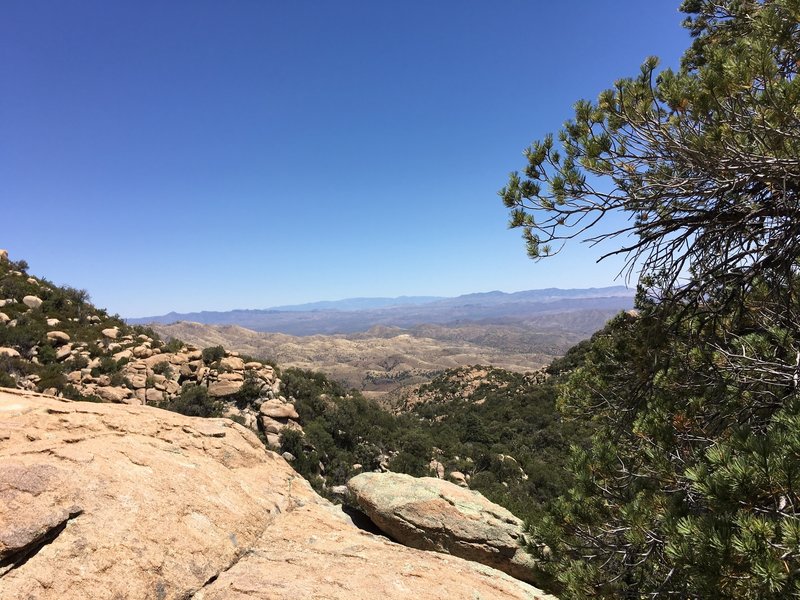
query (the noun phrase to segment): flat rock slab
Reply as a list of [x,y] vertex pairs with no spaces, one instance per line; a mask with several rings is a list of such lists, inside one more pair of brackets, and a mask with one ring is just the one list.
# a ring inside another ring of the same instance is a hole
[[444,599],[460,598],[537,600],[551,597],[498,571],[453,557],[439,556],[403,547],[357,529],[338,508],[319,497],[282,457],[265,449],[252,432],[228,420],[192,418],[146,406],[71,402],[38,394],[0,389],[0,600],[111,598],[170,600],[180,598],[346,599],[387,598]]
[[491,502],[479,493],[437,478],[426,477],[418,478],[403,474],[387,472],[383,473],[363,473],[352,478],[347,485],[360,507],[380,529],[397,541],[410,547],[450,554],[496,568],[524,581],[535,583],[547,582],[547,578],[537,567],[536,560],[523,549],[525,541],[522,521],[504,508]]

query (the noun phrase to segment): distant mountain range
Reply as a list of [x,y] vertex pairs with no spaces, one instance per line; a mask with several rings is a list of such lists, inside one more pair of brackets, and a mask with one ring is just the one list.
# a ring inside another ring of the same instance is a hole
[[546,326],[548,314],[563,320],[563,314],[598,310],[608,314],[632,307],[635,290],[622,286],[566,290],[554,288],[507,293],[496,291],[470,294],[449,298],[424,296],[389,298],[356,298],[268,308],[219,312],[169,313],[165,315],[126,319],[130,324],[167,324],[183,321],[214,325],[235,325],[257,331],[280,333],[298,336],[360,333],[376,326],[410,328],[424,324],[454,326],[470,323],[508,325],[533,321]]

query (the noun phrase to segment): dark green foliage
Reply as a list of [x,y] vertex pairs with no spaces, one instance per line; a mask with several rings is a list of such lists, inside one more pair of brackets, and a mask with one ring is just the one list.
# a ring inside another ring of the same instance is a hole
[[581,101],[559,136],[560,150],[551,135],[529,148],[524,175],[514,173],[500,195],[511,212],[511,227],[520,227],[534,259],[558,252],[549,245],[581,235],[607,215],[622,213],[620,231],[594,230],[591,241],[620,236],[623,245],[610,254],[623,254],[640,273],[639,316],[623,315],[590,344],[585,358],[559,392],[563,412],[596,428],[589,447],[572,449],[572,484],[535,527],[535,535],[554,552],[553,572],[565,586],[563,598],[783,599],[800,597],[800,400],[798,382],[800,359],[800,85],[800,3],[796,0],[687,0],[682,5],[693,40],[678,71],[656,72],[657,61],[649,58],[638,77],[621,80],[594,103]]
[[208,365],[217,362],[222,359],[225,355],[225,349],[221,346],[212,346],[214,347],[209,347],[202,350],[202,360]]
[[64,374],[63,369],[58,363],[50,363],[39,370],[37,374],[39,375],[40,379],[37,385],[37,390],[42,391],[51,388],[61,391],[66,383],[66,378]]
[[163,402],[158,405],[159,407],[189,416],[208,417],[222,417],[224,408],[223,403],[209,396],[208,391],[206,387],[193,384],[184,384],[179,395],[172,400]]
[[257,402],[262,396],[264,384],[251,370],[245,371],[243,384],[239,391],[231,398],[238,408],[242,409],[249,406],[257,409]]
[[174,337],[164,344],[163,351],[167,353],[176,353],[180,351],[185,345],[182,341]]
[[16,388],[16,381],[9,373],[2,369],[2,365],[0,365],[0,387]]
[[57,353],[56,349],[52,346],[48,344],[44,344],[38,348],[37,358],[41,364],[45,365],[57,362]]
[[[592,241],[615,238],[621,245],[608,253],[627,256],[632,271],[661,276],[662,287],[693,303],[724,282],[732,294],[753,284],[767,271],[784,274],[796,267],[795,257],[800,255],[800,212],[797,158],[800,154],[800,85],[798,81],[798,0],[688,0],[682,4],[694,42],[684,55],[681,69],[657,71],[658,59],[648,58],[636,77],[621,79],[594,102],[578,101],[574,116],[556,136],[549,135],[525,151],[527,162],[523,173],[514,173],[500,193],[510,212],[510,227],[521,228],[530,257],[539,258],[557,254],[564,241],[585,235]],[[598,221],[615,214],[625,218],[598,228]]]
[[348,392],[339,384],[328,379],[324,374],[298,369],[287,369],[282,373],[283,394],[294,399],[294,404],[305,432],[303,443],[307,453],[313,448],[314,456],[306,460],[296,454],[295,450],[300,451],[297,440],[289,433],[291,445],[283,441],[281,449],[297,456],[298,460],[293,466],[316,485],[316,475],[321,474],[319,466],[321,460],[328,485],[340,485],[357,472],[352,468],[353,464],[363,464],[363,470],[371,470],[377,467],[383,454],[396,446],[397,432],[404,420],[393,416],[356,392]]
[[105,355],[101,357],[99,365],[93,368],[91,372],[92,376],[97,377],[101,375],[112,375],[118,373],[122,365],[111,356]]
[[[283,374],[284,394],[293,398],[305,432],[305,439],[293,432],[284,434],[281,449],[299,457],[293,466],[316,485],[318,475],[324,475],[329,486],[341,484],[354,474],[352,464],[360,464],[363,471],[375,470],[383,462],[390,470],[420,476],[431,475],[429,463],[435,457],[449,470],[459,470],[473,476],[472,487],[521,516],[539,515],[542,503],[566,489],[568,478],[565,467],[569,446],[586,440],[589,427],[570,422],[564,423],[556,414],[557,377],[540,384],[530,377],[497,369],[488,369],[487,381],[467,401],[461,397],[463,388],[457,377],[458,371],[444,373],[419,392],[432,396],[428,402],[416,405],[408,414],[392,415],[354,392],[348,392],[323,374],[288,368]],[[586,351],[577,349],[568,359],[577,365]]]
[[[556,410],[555,403],[562,377],[552,376],[544,381],[539,378],[488,367],[480,367],[487,372],[481,385],[466,399],[462,398],[464,369],[449,371],[421,388],[419,393],[431,395],[430,401],[412,407],[412,414],[421,419],[417,425],[440,452],[439,460],[450,470],[459,470],[472,476],[470,486],[523,518],[533,519],[540,514],[543,504],[565,491],[569,480],[566,465],[569,446],[584,444],[591,426],[578,421],[562,420]],[[566,367],[580,364],[585,353],[582,347],[576,347],[558,364],[554,363],[553,372],[567,373]]]
[[[720,320],[671,315],[660,305],[640,303],[640,317],[621,316],[593,340],[584,365],[577,369],[562,388],[561,405],[566,414],[592,422],[596,430],[589,449],[573,451],[571,461],[575,485],[552,506],[549,518],[538,521],[533,533],[559,557],[552,570],[567,586],[566,597],[636,597],[669,594],[684,598],[789,598],[799,594],[800,551],[796,508],[800,503],[800,405],[796,391],[783,385],[780,377],[761,369],[766,360],[775,366],[781,358],[797,360],[796,337],[770,327],[760,310],[764,298],[753,297]],[[727,367],[741,351],[744,342],[749,364],[731,372]]]
[[[313,446],[306,443],[305,436],[298,431],[290,429],[284,429],[281,435],[280,443],[281,451],[290,453],[296,458],[292,463],[293,468],[314,483],[313,479],[313,475],[318,473],[320,460],[317,452]],[[310,433],[317,441],[321,445],[319,436],[312,430]]]
[[152,371],[156,374],[162,375],[168,378],[172,377],[172,368],[167,361],[163,361],[155,364],[152,368]]
[[[0,384],[15,386],[20,377],[38,375],[37,390],[55,388],[66,396],[74,399],[96,400],[96,397],[87,398],[81,395],[74,386],[66,385],[64,373],[88,367],[88,360],[83,356],[77,355],[58,363],[56,356],[57,349],[47,338],[47,332],[56,329],[68,334],[74,350],[87,352],[92,359],[100,357],[101,363],[91,371],[94,376],[109,375],[112,385],[127,385],[119,372],[128,359],[114,360],[110,351],[99,347],[97,340],[103,339],[102,329],[116,327],[122,336],[144,334],[151,336],[155,348],[162,346],[158,336],[150,329],[130,327],[119,318],[93,306],[86,291],[67,286],[58,286],[47,280],[18,274],[28,268],[24,262],[0,261],[0,299],[13,299],[0,310],[15,322],[14,326],[0,326],[0,346],[11,347],[21,354],[21,359],[0,360]],[[30,309],[21,301],[27,295],[35,296],[43,300],[40,308]],[[57,325],[47,325],[47,319],[58,319]]]
[[[41,315],[21,314],[15,318],[17,322],[16,327],[0,327],[0,346],[12,347],[18,350],[22,355],[28,355],[33,348],[40,344],[46,344],[46,338],[47,328]],[[5,312],[13,318],[14,311],[10,309]],[[11,306],[18,310],[15,304]]]

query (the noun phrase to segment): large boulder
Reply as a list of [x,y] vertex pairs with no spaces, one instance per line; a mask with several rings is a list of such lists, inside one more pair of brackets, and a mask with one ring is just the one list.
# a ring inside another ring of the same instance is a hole
[[220,367],[222,370],[235,371],[242,371],[245,367],[245,363],[241,358],[233,356],[229,356],[221,359],[220,362]]
[[28,295],[23,298],[22,302],[28,307],[32,309],[38,308],[42,305],[43,301],[38,296]]
[[230,380],[219,378],[221,380],[210,383],[208,387],[208,392],[210,396],[218,398],[232,395],[238,393],[241,389],[243,385],[243,381],[241,379],[237,380]]
[[547,578],[524,548],[525,541],[522,521],[504,508],[491,502],[479,493],[437,478],[428,477],[416,478],[409,475],[388,472],[384,473],[362,473],[349,480],[348,488],[360,507],[380,529],[399,542],[414,548],[447,553],[490,566],[503,571],[518,579],[532,583],[546,582]]
[[47,341],[52,343],[55,345],[59,345],[64,344],[70,341],[70,337],[67,333],[60,331],[49,331],[46,335]]
[[299,415],[292,404],[284,402],[280,399],[272,399],[263,402],[259,409],[261,415],[275,419],[299,419]]
[[319,497],[282,457],[266,450],[253,433],[229,420],[192,418],[145,406],[74,402],[16,390],[0,391],[0,600],[111,598],[172,600],[177,598],[272,600],[324,598],[332,600],[480,598],[484,600],[543,599],[551,597],[496,570],[450,556],[431,554],[404,547],[357,529],[341,510]]

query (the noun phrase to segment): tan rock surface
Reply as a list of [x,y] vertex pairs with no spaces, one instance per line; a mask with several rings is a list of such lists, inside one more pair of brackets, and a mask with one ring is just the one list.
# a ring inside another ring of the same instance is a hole
[[233,356],[229,356],[221,359],[220,362],[220,367],[224,370],[242,370],[246,367],[244,361],[240,358]]
[[242,381],[230,381],[222,380],[220,381],[212,382],[208,388],[209,395],[213,397],[223,397],[233,395],[241,390],[243,383]]
[[273,400],[268,400],[262,403],[259,410],[262,415],[273,418],[295,419],[299,419],[299,415],[293,405],[274,398]]
[[22,302],[28,307],[32,309],[39,308],[43,303],[42,299],[36,296],[30,295],[26,295],[28,296],[23,297]]
[[411,547],[447,553],[488,565],[528,582],[540,582],[548,580],[537,567],[536,561],[524,549],[524,533],[522,521],[504,508],[491,502],[478,492],[466,489],[444,480],[430,477],[415,478],[409,475],[388,472],[384,473],[363,473],[352,478],[348,483],[348,488],[360,507],[380,529],[398,541]]
[[194,597],[194,600],[294,600],[304,599],[325,600],[507,600],[512,599],[553,600],[557,599],[491,568],[451,556],[411,549],[354,528],[337,509],[315,504],[297,508],[273,524],[268,533],[271,545],[261,547],[249,554]]
[[66,343],[70,341],[70,337],[67,333],[60,331],[51,331],[46,333],[46,337],[49,342],[56,344],[62,344]]
[[355,528],[337,508],[318,497],[281,457],[264,449],[253,433],[228,420],[191,418],[148,407],[74,402],[4,388],[0,393],[0,565],[0,600],[114,598],[166,600],[191,597],[202,600],[233,598],[353,600],[379,598],[451,599],[468,598],[488,600],[552,598],[491,568],[444,555],[436,555],[403,547]]

